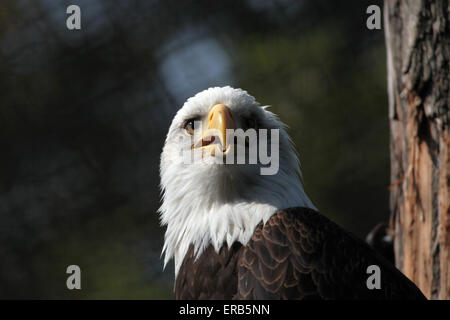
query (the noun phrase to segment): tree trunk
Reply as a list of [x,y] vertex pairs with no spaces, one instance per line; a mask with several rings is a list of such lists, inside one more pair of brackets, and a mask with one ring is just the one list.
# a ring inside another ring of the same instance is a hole
[[393,231],[396,262],[397,267],[417,285],[428,298],[437,299],[450,299],[450,213],[449,208],[450,162],[449,108],[449,63],[450,57],[449,0],[384,0],[384,23],[387,53],[389,112],[391,135],[390,149],[391,155],[391,175],[390,198],[391,219],[390,224]]

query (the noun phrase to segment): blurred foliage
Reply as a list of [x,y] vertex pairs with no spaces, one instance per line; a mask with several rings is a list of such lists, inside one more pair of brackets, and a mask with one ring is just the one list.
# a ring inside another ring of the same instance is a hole
[[[343,37],[339,30],[330,26],[326,28],[312,29],[305,36],[284,38],[275,35],[262,41],[257,36],[251,36],[243,43],[243,63],[246,67],[241,78],[242,87],[246,88],[256,96],[261,103],[272,105],[271,110],[277,114],[290,128],[289,132],[298,148],[302,165],[305,187],[312,200],[322,212],[361,236],[367,233],[374,224],[382,218],[388,217],[388,204],[387,191],[389,167],[389,156],[388,149],[389,129],[386,114],[386,101],[384,48],[380,46],[363,50],[357,54],[343,53]],[[358,218],[357,213],[364,216]]]
[[[0,298],[129,299],[172,299],[173,269],[171,263],[164,272],[160,256],[164,231],[158,224],[159,188],[159,156],[170,121],[177,110],[188,97],[208,86],[228,84],[245,89],[264,105],[269,104],[286,124],[299,151],[306,191],[319,210],[362,238],[377,222],[388,219],[389,152],[384,43],[382,31],[369,31],[365,26],[367,6],[381,1],[282,0],[213,2],[209,1],[97,1],[3,0],[0,5],[0,200]],[[77,3],[82,9],[82,31],[68,31],[65,26],[66,7]],[[80,265],[82,272],[82,291],[69,291],[66,287],[66,267],[71,264]]]

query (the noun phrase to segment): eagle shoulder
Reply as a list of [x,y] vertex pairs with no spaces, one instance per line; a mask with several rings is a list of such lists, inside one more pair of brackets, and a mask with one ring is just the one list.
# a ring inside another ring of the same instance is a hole
[[[251,239],[242,249],[238,263],[238,285],[236,299],[426,299],[417,287],[391,264],[364,242],[341,228],[323,215],[311,209],[305,208],[290,208],[275,213],[265,224],[261,223],[257,226]],[[368,289],[366,282],[369,276],[366,269],[371,265],[379,266],[381,273],[381,289]]]

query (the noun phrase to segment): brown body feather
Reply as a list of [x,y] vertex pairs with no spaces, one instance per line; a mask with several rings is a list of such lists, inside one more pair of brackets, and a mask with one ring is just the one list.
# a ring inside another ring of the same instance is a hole
[[[348,233],[331,221],[317,212],[306,208],[291,208],[276,212],[266,224],[260,223],[256,228],[250,241],[244,246],[237,242],[229,249],[225,244],[218,254],[211,245],[195,260],[193,246],[191,246],[183,262],[175,282],[175,298],[180,299],[426,299],[419,289],[391,264],[361,240]],[[368,289],[366,283],[369,276],[366,272],[368,265],[378,265],[381,270],[381,289]]]

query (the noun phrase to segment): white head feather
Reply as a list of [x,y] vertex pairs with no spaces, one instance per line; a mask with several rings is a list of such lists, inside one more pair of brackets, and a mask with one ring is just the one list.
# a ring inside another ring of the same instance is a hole
[[[227,87],[207,89],[188,99],[175,116],[169,130],[161,157],[160,173],[163,202],[159,210],[162,224],[167,226],[163,251],[165,255],[165,265],[174,256],[176,276],[189,247],[192,243],[198,257],[210,243],[218,252],[225,242],[230,248],[233,242],[238,241],[245,245],[251,237],[255,228],[261,221],[265,222],[278,210],[296,206],[315,208],[304,191],[300,179],[301,175],[297,155],[283,125],[274,114],[262,107],[244,90]],[[180,138],[185,134],[183,126],[186,120],[198,116],[206,118],[211,108],[217,104],[224,104],[230,109],[238,127],[243,117],[253,116],[257,118],[261,128],[272,129],[279,129],[279,171],[274,175],[260,175],[258,165],[221,164],[204,162],[187,164],[182,162],[180,150],[189,150],[191,145]]]

